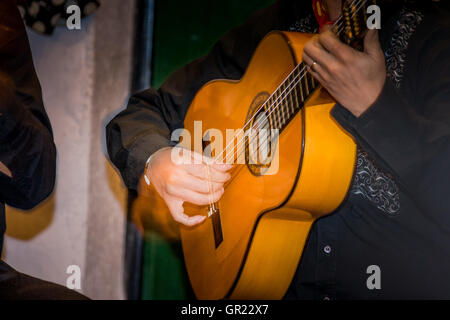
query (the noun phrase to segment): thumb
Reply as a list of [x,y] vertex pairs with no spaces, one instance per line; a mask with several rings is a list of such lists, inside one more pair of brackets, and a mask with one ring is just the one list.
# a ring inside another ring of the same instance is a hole
[[364,52],[368,54],[373,56],[378,55],[383,52],[382,51],[381,46],[379,40],[379,35],[378,30],[374,29],[370,30],[369,29],[364,39]]
[[174,220],[179,223],[183,225],[191,227],[196,225],[199,224],[205,220],[205,216],[195,216],[191,217],[185,214],[183,206],[184,201],[183,200],[172,197],[168,197],[166,200],[167,207],[168,207],[171,213]]

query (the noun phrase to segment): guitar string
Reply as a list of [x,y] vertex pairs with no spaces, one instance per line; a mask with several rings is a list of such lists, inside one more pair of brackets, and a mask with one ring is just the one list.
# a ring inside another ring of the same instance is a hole
[[[304,77],[308,73],[300,74],[300,73],[292,80],[296,83],[291,82],[285,90],[281,94],[277,99],[278,100],[281,98],[283,101],[287,96],[296,86]],[[234,156],[235,152],[239,152],[239,149],[242,149],[242,150],[237,157],[237,160],[241,155],[246,150],[241,148],[240,143],[246,140],[242,139],[233,149],[232,155]],[[234,170],[232,177],[225,185],[224,188],[225,188],[232,182],[239,172],[242,167],[241,165],[238,170]],[[358,1],[358,7],[353,14],[352,17],[357,13],[358,13],[361,8],[366,2],[365,0],[357,0],[353,2]],[[275,109],[281,104],[279,103],[275,106],[274,106],[268,116],[273,113]],[[338,36],[345,28],[339,28],[336,32]],[[271,136],[267,135],[267,139],[263,142],[265,143]],[[306,66],[300,71],[300,72],[305,71]],[[283,93],[289,89],[289,90],[283,97]],[[234,136],[232,142],[229,144],[233,143],[236,136]],[[299,80],[295,80],[300,76],[301,74],[301,78]],[[256,150],[255,152],[260,151]],[[254,153],[251,155],[254,156]],[[341,16],[340,18],[342,18],[342,14]],[[260,109],[264,106],[263,105]]]
[[[234,179],[240,171],[242,168],[242,166],[238,166],[236,171],[235,169],[230,180],[228,180],[224,187],[226,190],[226,188]],[[288,93],[284,95],[283,99],[285,99],[287,96],[296,86],[303,78],[306,74],[303,74],[302,78],[301,78],[294,83],[292,81],[289,85],[290,87],[293,83],[293,85],[292,89],[291,87]],[[366,2],[366,0],[360,0],[359,5],[357,9],[352,16],[352,17],[357,13],[358,13],[361,8]],[[242,149],[241,146],[236,145],[236,149],[240,149],[242,150],[237,157],[237,158],[241,157],[243,152],[245,152],[245,149]],[[266,135],[266,140],[262,143],[266,143],[267,140],[273,138],[269,135]],[[339,36],[339,33],[343,31],[345,29],[340,29],[336,32]],[[252,158],[253,157],[255,153],[259,151],[260,150],[254,150],[256,151],[252,154]],[[274,111],[273,109],[269,115],[270,117],[270,114]],[[233,149],[233,157],[235,151]],[[236,150],[237,153],[240,150]],[[278,107],[279,103],[278,105],[275,107]]]
[[[242,129],[239,129],[240,131],[245,130],[245,129],[251,122],[258,113],[258,112],[262,110],[262,109],[273,96],[283,84],[285,82],[282,82],[275,90],[273,94],[268,98],[266,102],[265,102],[256,110],[254,115],[245,123]],[[225,148],[225,149],[222,153],[217,156],[215,160],[221,156],[224,151],[226,151],[231,144],[231,141]],[[297,65],[287,77],[291,76],[292,73],[297,69],[299,65]],[[336,23],[340,23],[340,20],[343,18],[342,15],[341,15],[336,22]],[[353,0],[353,2],[358,1],[364,1],[362,0]],[[278,98],[272,103],[276,103],[279,98]],[[233,143],[234,141],[234,139],[238,136],[234,136],[233,139]],[[302,72],[303,70],[299,71]]]
[[[307,66],[304,66],[302,70],[299,71],[298,75],[294,77],[284,90],[280,94],[280,96],[275,99],[269,107],[267,111],[271,111],[268,116],[270,116],[275,109],[279,107],[287,96],[292,90],[293,88],[284,94],[289,88],[292,83],[296,78],[301,77],[300,81],[308,74],[307,70]],[[228,150],[231,144],[234,143],[235,138],[238,138],[241,133],[259,112],[265,106],[268,101],[270,101],[277,92],[281,86],[286,85],[284,81],[255,113],[249,121],[245,124],[243,129],[239,129],[238,135],[235,135],[232,140],[225,148],[216,158],[215,161],[222,156],[224,152],[228,152]],[[366,0],[354,0],[350,5],[357,3],[357,8],[353,14],[352,17],[357,13],[366,2]],[[341,32],[345,30],[345,25],[343,28],[341,24],[338,26],[338,21],[342,19],[342,14],[333,27],[338,27],[336,31],[337,35],[340,35]],[[231,153],[234,157],[234,149],[239,148],[241,143],[245,143],[245,138],[239,141],[233,148],[233,152]],[[288,78],[300,67],[302,63],[299,63],[293,70],[286,78]],[[256,123],[255,122],[255,126],[260,124],[264,122]],[[254,129],[253,127],[249,129]],[[267,119],[261,120],[263,121]]]
[[[288,88],[285,88],[278,98],[271,105],[268,110],[272,110],[280,106],[280,103],[274,105],[281,97],[281,101],[277,102],[282,102],[292,90],[291,90],[285,94],[284,94]],[[305,65],[302,70],[300,70],[298,75],[292,79],[290,83],[287,85],[290,86],[300,75],[302,78],[308,74],[306,70],[308,66]],[[355,12],[353,13],[352,17],[356,14],[365,2],[365,0],[356,0],[353,2],[359,2],[359,5]],[[345,30],[345,25],[344,27],[337,30],[336,32],[338,36],[339,36],[341,32]],[[264,105],[256,111],[256,115],[264,106]],[[270,100],[274,94],[276,94],[277,89],[272,96],[267,99]],[[278,87],[280,87],[286,83],[284,82]],[[292,71],[291,73],[287,78],[291,77]],[[249,120],[251,121],[254,117],[254,116]],[[302,63],[296,66],[299,67]],[[299,73],[304,72],[303,75]],[[339,27],[343,25],[341,23],[341,25]],[[301,78],[300,81],[302,80]]]
[[[211,169],[209,165],[207,167],[208,185],[209,193],[209,204],[210,206],[214,206],[212,189],[211,174]],[[213,210],[216,208],[211,208],[209,209]]]
[[[253,119],[263,107],[265,107],[266,103],[272,98],[274,94],[276,94],[279,89],[284,83],[284,82],[280,84],[280,85],[274,92],[261,107],[257,110],[252,118],[245,124],[243,129],[240,129],[241,132]],[[352,17],[355,15],[366,2],[366,0],[354,0],[349,5],[349,6],[356,5],[357,7],[355,11],[352,15]],[[343,18],[342,14],[338,19],[333,26],[333,28],[338,28],[337,33],[338,34],[344,30],[345,30],[345,26],[343,26],[343,22],[339,21],[343,19]],[[230,146],[231,142],[230,142],[222,153],[217,156],[217,158],[221,156],[224,151],[227,151],[229,146]],[[287,78],[291,76],[291,75],[300,64],[295,67],[294,69],[287,77]],[[306,68],[305,66],[300,72],[300,73],[304,71]],[[273,102],[273,104],[272,105],[277,102],[278,98]],[[234,135],[233,140],[237,137],[235,136]],[[302,74],[297,75],[301,77]],[[282,91],[281,96],[283,93]]]
[[[257,123],[249,129],[254,129],[259,130],[264,123],[264,120],[267,120],[274,111],[281,105],[296,86],[308,73],[305,65],[292,80],[288,83],[286,87],[269,107],[270,113],[264,117],[267,118],[263,120],[259,123]],[[277,92],[282,86],[287,84],[283,81],[277,88],[274,92],[260,107],[250,119],[246,123],[243,128],[247,127],[258,113]],[[344,26],[342,21],[343,17],[342,14],[338,19],[333,26],[333,28],[338,28],[335,33],[339,36],[342,31],[345,30],[346,26]],[[352,19],[355,14],[359,12],[360,8],[366,3],[366,0],[353,0],[350,5],[353,5],[357,3],[357,8],[352,15]],[[230,143],[226,147],[215,159],[215,161],[226,152],[228,153],[229,146],[232,144],[234,145],[234,141],[238,136],[235,135]],[[235,149],[239,152],[240,144],[245,142],[245,137],[240,140],[236,146],[233,146],[233,150],[232,154],[234,158]],[[302,63],[299,63],[287,77],[287,79],[297,70]],[[224,187],[225,188],[230,184],[234,177],[231,178]],[[209,182],[209,193],[212,194],[212,187]],[[236,157],[239,158],[242,154],[242,152],[245,152],[245,144],[244,146],[244,150]],[[267,137],[264,143],[268,141],[269,137],[272,138],[271,135],[267,135]],[[251,155],[254,156],[259,150],[259,144],[257,150]],[[212,203],[210,198],[210,200],[210,206]],[[243,132],[243,129],[238,130]],[[306,100],[302,101],[303,104]],[[236,176],[237,172],[233,175]],[[300,78],[297,80],[298,76]]]
[[[282,102],[287,101],[287,98],[290,92],[292,92],[296,87],[296,86],[302,79],[306,74],[298,81],[295,82],[293,86],[284,96],[281,102],[276,106],[273,108],[278,108],[278,106],[282,105]],[[361,0],[360,4],[357,8],[352,17],[359,12],[359,10],[363,7],[366,2],[365,0]],[[255,153],[259,152],[259,149],[262,144],[261,142],[257,147],[255,151],[250,155],[255,158],[255,154],[258,155]],[[267,137],[263,143],[267,143],[268,140],[273,138],[270,134],[265,136]],[[345,29],[342,29],[337,32],[338,36],[340,34],[339,33],[343,31]],[[276,110],[272,110],[268,115],[268,116],[275,111]],[[239,158],[244,151],[245,153],[245,148],[239,156]],[[258,130],[263,126],[261,125],[260,127],[255,130]],[[290,86],[292,85],[292,81],[289,85]],[[288,115],[289,117],[290,115],[290,111]]]
[[[269,108],[267,111],[270,111],[263,120],[257,120],[257,123],[255,123],[254,127],[250,128],[250,130],[258,130],[264,125],[264,121],[268,119],[270,123],[270,116],[279,106],[283,104],[290,93],[295,89],[297,84],[306,76],[309,75],[307,71],[302,74],[299,74],[308,68],[305,65],[302,70],[300,70],[298,75],[293,78],[290,83],[287,84],[285,89]],[[354,0],[359,1],[359,5],[357,9],[354,13],[352,17],[356,14],[365,2],[365,0]],[[239,141],[236,145],[234,149],[242,148],[241,143],[244,144],[245,142],[245,137]],[[338,37],[345,28],[342,28],[336,31]],[[222,155],[226,150],[228,154],[228,145],[226,148],[216,159]],[[236,156],[239,158],[245,150]],[[234,157],[235,150],[232,151],[231,154]],[[275,105],[274,105],[277,100],[281,100]],[[296,79],[300,76],[302,77],[297,81]],[[282,82],[281,86],[286,83]],[[271,100],[270,96],[267,100]],[[235,136],[232,142],[234,142]],[[299,67],[302,63],[298,65]],[[287,78],[291,77],[289,75]],[[302,102],[304,103],[306,101],[306,100]],[[290,116],[290,113],[287,115]],[[225,159],[228,160],[228,157]],[[284,110],[283,113],[284,116]],[[242,131],[242,129],[239,130]],[[251,155],[254,156],[254,154]]]

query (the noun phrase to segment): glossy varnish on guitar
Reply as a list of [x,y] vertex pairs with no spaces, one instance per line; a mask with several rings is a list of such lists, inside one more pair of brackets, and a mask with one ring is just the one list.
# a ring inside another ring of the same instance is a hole
[[[272,32],[265,37],[256,50],[243,78],[239,81],[217,80],[208,83],[198,92],[189,109],[184,122],[185,128],[194,133],[194,122],[202,121],[202,136],[206,136],[210,129],[218,129],[225,138],[227,129],[251,128],[260,127],[258,116],[267,119],[266,126],[281,130],[279,137],[270,141],[274,157],[269,166],[250,164],[238,164],[234,166],[231,182],[226,184],[225,193],[219,202],[206,207],[197,207],[185,204],[185,213],[209,216],[202,224],[191,228],[181,227],[181,237],[188,275],[196,296],[201,299],[278,299],[283,297],[295,273],[312,224],[318,218],[334,211],[346,197],[353,175],[356,156],[356,146],[351,136],[337,124],[329,113],[335,103],[305,70],[301,60],[304,45],[313,35],[288,32]],[[335,24],[335,30],[344,42],[358,48],[364,31],[360,24],[369,0],[344,1],[343,17]],[[152,194],[153,207],[168,210],[159,196]],[[205,146],[190,142],[196,152],[202,153]],[[247,150],[247,161],[252,153]]]
[[[217,247],[215,236],[214,215],[199,226],[192,228],[182,228],[181,235],[186,264],[190,280],[197,297],[201,299],[240,298],[258,298],[277,299],[283,296],[292,278],[299,261],[306,239],[313,221],[322,215],[333,211],[343,200],[348,190],[354,168],[356,147],[350,136],[342,130],[329,114],[334,103],[323,90],[317,89],[303,108],[294,116],[281,133],[277,143],[278,155],[271,163],[277,163],[278,173],[271,175],[254,175],[246,165],[236,174],[219,203],[222,240]],[[222,131],[224,136],[227,129],[241,128],[247,122],[249,108],[256,97],[265,92],[273,93],[299,62],[303,46],[311,35],[275,32],[268,35],[262,42],[255,53],[244,77],[239,81],[213,81],[203,87],[193,101],[185,119],[185,127],[193,133],[193,121],[202,121],[203,129],[216,128]],[[186,211],[195,214],[206,214],[205,209],[188,207]]]

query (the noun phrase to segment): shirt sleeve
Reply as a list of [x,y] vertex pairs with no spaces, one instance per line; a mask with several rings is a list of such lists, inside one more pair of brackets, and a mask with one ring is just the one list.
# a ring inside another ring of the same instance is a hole
[[9,0],[1,3],[0,44],[0,77],[2,112],[0,116],[0,160],[12,172],[12,178],[0,173],[0,201],[21,209],[29,209],[37,205],[52,192],[55,180],[56,151],[52,135],[50,123],[43,105],[40,85],[34,67],[28,40],[24,26],[19,13],[13,1]]
[[353,135],[358,143],[375,159],[378,164],[391,173],[399,185],[422,211],[441,217],[440,223],[446,221],[447,227],[450,227],[450,221],[447,216],[450,205],[448,194],[450,188],[450,28],[448,23],[443,24],[433,21],[433,27],[425,25],[417,35],[408,52],[404,81],[400,90],[388,79],[377,101],[358,119],[339,104],[331,111],[336,120]]
[[106,129],[108,152],[111,160],[120,171],[127,187],[131,189],[136,189],[139,180],[144,170],[146,161],[151,154],[163,147],[171,146],[170,135],[173,130],[183,127],[183,121],[187,110],[197,91],[206,83],[214,79],[237,79],[241,78],[258,44],[269,31],[283,28],[292,18],[281,14],[290,11],[283,9],[290,1],[279,1],[271,6],[256,13],[248,19],[246,23],[232,30],[216,43],[208,54],[183,67],[170,76],[160,89],[149,89],[133,95],[130,99],[127,108],[116,116],[108,125]]

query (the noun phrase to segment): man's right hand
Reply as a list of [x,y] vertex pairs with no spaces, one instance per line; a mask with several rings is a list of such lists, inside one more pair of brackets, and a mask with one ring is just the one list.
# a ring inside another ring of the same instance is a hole
[[[187,226],[193,226],[199,224],[204,221],[205,216],[196,216],[190,217],[184,213],[183,203],[188,202],[197,205],[207,205],[211,203],[216,202],[221,198],[224,192],[224,183],[230,179],[231,175],[227,171],[231,169],[233,165],[225,164],[211,164],[208,171],[208,164],[202,159],[202,155],[188,150],[182,150],[190,153],[191,161],[187,164],[175,164],[172,160],[172,148],[163,148],[154,153],[150,159],[145,174],[146,178],[153,186],[166,203],[175,221]],[[195,164],[194,160],[201,161],[201,164]]]

